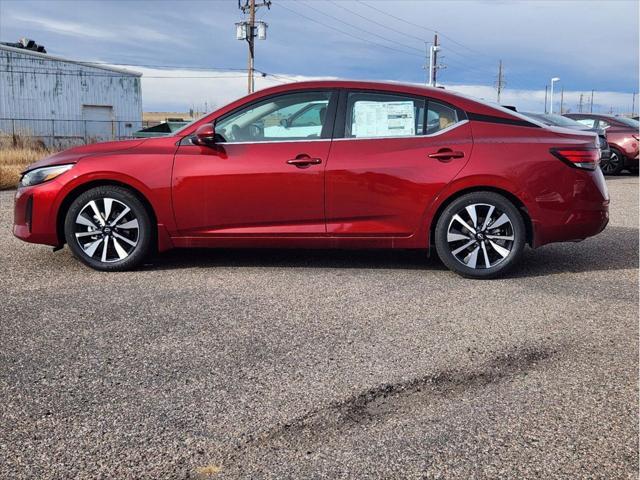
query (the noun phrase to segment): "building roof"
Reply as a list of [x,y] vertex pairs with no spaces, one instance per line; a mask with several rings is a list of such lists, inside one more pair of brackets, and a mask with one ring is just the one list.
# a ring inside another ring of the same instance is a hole
[[24,48],[18,48],[5,45],[0,43],[0,50],[3,50],[15,53],[33,56],[45,60],[49,60],[84,66],[87,67],[94,68],[119,73],[123,75],[141,77],[142,73],[130,70],[110,66],[96,63],[92,63],[73,60],[38,52]]

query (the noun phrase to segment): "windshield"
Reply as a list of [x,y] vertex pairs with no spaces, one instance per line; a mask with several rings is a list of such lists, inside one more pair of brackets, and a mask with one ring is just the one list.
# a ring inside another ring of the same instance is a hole
[[615,117],[615,120],[618,122],[636,129],[640,129],[640,122],[637,121],[630,118],[622,117]]
[[584,125],[574,120],[560,115],[554,114],[547,114],[537,113],[523,112],[524,115],[534,118],[548,125],[574,128],[579,127],[584,128]]

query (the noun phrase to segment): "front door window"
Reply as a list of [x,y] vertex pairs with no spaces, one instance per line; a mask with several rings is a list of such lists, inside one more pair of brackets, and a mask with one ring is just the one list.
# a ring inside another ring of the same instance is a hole
[[216,131],[226,143],[280,141],[327,138],[328,132],[322,132],[326,124],[326,115],[331,92],[304,92],[282,95],[265,100],[233,113],[216,122]]

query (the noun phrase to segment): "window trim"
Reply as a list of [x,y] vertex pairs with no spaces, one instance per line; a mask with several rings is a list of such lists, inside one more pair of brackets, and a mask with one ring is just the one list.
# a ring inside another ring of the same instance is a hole
[[426,134],[407,136],[396,136],[374,137],[349,137],[333,138],[333,141],[343,141],[366,140],[376,140],[399,139],[403,139],[407,140],[421,138],[428,138],[435,137],[444,133],[449,132],[461,126],[468,124],[470,120],[464,119],[434,133],[430,134]]
[[[215,142],[220,145],[278,143],[326,141],[332,140],[332,133],[334,128],[338,98],[338,90],[334,88],[315,88],[311,89],[302,89],[278,93],[266,96],[249,103],[246,103],[215,119],[213,122],[214,127],[219,122],[243,110],[252,108],[256,105],[263,103],[271,99],[279,97],[298,94],[321,93],[329,93],[329,97],[325,119],[325,123],[322,128],[320,137],[316,138],[277,139],[267,140],[233,141]],[[192,134],[187,138],[192,138]]]

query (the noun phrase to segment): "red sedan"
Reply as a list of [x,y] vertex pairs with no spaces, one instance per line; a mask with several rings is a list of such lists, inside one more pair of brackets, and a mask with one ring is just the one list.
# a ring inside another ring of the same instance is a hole
[[73,148],[32,165],[25,171],[16,194],[14,234],[23,240],[60,247],[66,243],[81,262],[100,270],[124,270],[137,266],[149,253],[180,247],[376,248],[428,249],[434,246],[441,260],[452,270],[467,277],[486,278],[502,274],[516,263],[526,244],[536,247],[552,242],[580,240],[603,231],[608,221],[609,196],[598,164],[600,155],[596,134],[545,126],[520,114],[439,89],[411,85],[338,81],[319,81],[279,86],[257,92],[222,108],[168,137],[97,144]]

